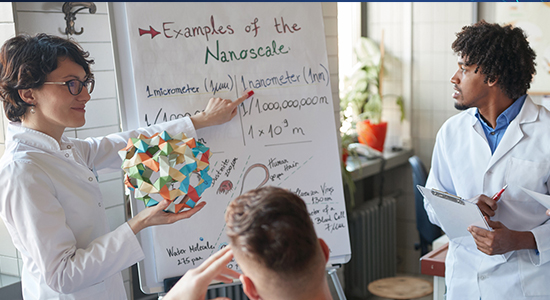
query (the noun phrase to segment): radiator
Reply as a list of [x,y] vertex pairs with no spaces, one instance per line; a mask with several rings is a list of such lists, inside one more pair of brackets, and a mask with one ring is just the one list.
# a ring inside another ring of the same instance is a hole
[[351,243],[352,257],[349,263],[345,265],[344,269],[345,273],[345,290],[348,297],[366,298],[371,295],[367,288],[369,283],[378,279],[395,276],[396,274],[396,200],[392,197],[385,197],[379,206],[379,199],[368,201],[352,212],[349,218],[350,239]]
[[243,291],[242,286],[242,284],[238,284],[240,285],[236,285],[218,288],[209,289],[206,295],[205,300],[212,299],[219,297],[226,297],[233,300],[249,300],[249,299]]

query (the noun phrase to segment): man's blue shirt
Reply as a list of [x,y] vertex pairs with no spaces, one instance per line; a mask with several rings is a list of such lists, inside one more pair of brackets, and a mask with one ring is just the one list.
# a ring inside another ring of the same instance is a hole
[[488,141],[492,154],[494,154],[494,152],[501,140],[509,125],[515,118],[519,113],[526,99],[527,95],[523,95],[515,101],[514,100],[513,104],[497,117],[497,123],[494,129],[490,126],[484,121],[479,113],[479,110],[477,110],[475,115],[479,120],[482,125],[484,131]]

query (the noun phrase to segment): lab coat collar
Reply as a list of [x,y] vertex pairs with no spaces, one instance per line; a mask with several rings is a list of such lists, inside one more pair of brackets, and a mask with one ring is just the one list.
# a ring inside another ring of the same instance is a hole
[[[7,133],[6,146],[9,146],[10,143],[21,143],[47,151],[53,152],[62,150],[60,144],[52,137],[48,135],[38,131],[28,128],[24,127],[20,122],[11,122],[8,124]],[[64,134],[61,138],[61,145],[72,145],[72,143]]]
[[[523,106],[517,116],[512,122],[517,121],[521,124],[533,122],[538,119],[538,108],[536,104],[532,100],[528,94],[523,105]],[[471,117],[471,124],[473,127],[478,120],[475,115],[477,112],[477,108],[471,108],[466,111]]]
[[[510,123],[502,139],[491,158],[486,170],[488,170],[497,162],[516,145],[517,145],[524,135],[520,125],[524,124],[534,122],[538,119],[539,109],[529,96],[527,96],[524,104],[516,118]],[[481,125],[475,116],[476,108],[472,109],[467,112],[471,115],[472,125],[475,131],[486,139]]]
[[516,118],[519,120],[519,124],[522,124],[534,122],[538,119],[539,111],[539,107],[534,103],[530,97],[531,96],[527,96],[524,103],[523,107]]
[[[522,124],[536,121],[538,117],[538,108],[536,104],[532,100],[528,94],[525,100],[525,102],[518,115],[514,120],[520,120],[518,124]],[[466,111],[471,117],[472,115],[471,122],[472,127],[478,121],[476,116],[477,108],[470,108]]]
[[473,129],[479,136],[487,145],[487,146],[488,151],[492,151],[491,150],[488,144],[487,138],[484,133],[483,126],[479,120],[476,116],[478,109],[476,108],[469,108],[466,112],[470,117],[470,125]]

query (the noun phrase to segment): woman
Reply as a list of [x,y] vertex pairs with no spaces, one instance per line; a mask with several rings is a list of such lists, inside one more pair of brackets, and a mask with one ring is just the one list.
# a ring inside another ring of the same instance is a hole
[[65,128],[85,125],[85,107],[94,88],[94,78],[89,66],[93,61],[85,51],[73,41],[40,33],[34,37],[23,35],[7,40],[0,52],[0,95],[7,118],[11,121],[7,129],[5,153],[0,160],[0,214],[17,248],[23,257],[22,284],[24,299],[127,299],[120,271],[141,260],[144,256],[135,234],[148,226],[172,223],[192,216],[204,206],[204,201],[189,210],[175,214],[163,212],[169,203],[165,200],[154,207],[147,208],[113,231],[109,232],[102,198],[96,176],[96,170],[106,172],[120,170],[121,160],[116,151],[124,148],[129,137],[136,137],[140,134],[148,135],[165,130],[171,133],[183,132],[189,136],[196,136],[195,129],[225,123],[236,115],[238,104],[245,100],[246,95],[234,102],[217,98],[210,99],[205,111],[194,116],[128,132],[112,134],[101,138],[73,139],[63,136]]

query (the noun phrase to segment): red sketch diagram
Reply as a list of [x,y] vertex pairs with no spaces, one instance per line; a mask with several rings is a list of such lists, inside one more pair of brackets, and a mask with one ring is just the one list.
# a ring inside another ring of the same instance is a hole
[[151,39],[152,39],[157,35],[161,33],[152,28],[152,26],[149,26],[149,30],[146,30],[139,28],[139,35],[142,36],[145,34],[149,34],[151,35]]
[[218,194],[222,193],[227,195],[232,189],[233,187],[233,183],[229,180],[224,180],[220,185],[217,191],[217,195]]

